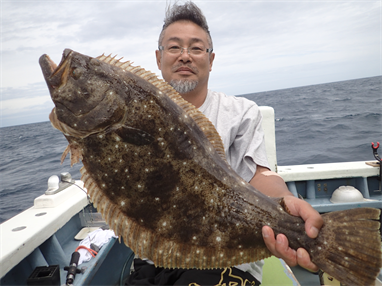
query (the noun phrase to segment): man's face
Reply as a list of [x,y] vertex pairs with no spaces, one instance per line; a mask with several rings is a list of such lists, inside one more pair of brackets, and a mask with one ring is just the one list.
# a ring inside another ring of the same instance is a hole
[[[165,47],[163,51],[156,51],[157,62],[158,66],[162,73],[164,80],[170,83],[172,81],[189,81],[198,82],[195,91],[202,90],[202,88],[207,88],[209,73],[211,71],[214,55],[206,52],[199,55],[188,54],[187,49],[188,48],[197,46],[206,49],[211,48],[208,43],[208,35],[202,28],[190,21],[177,21],[166,28],[161,45]],[[177,46],[185,48],[182,54],[172,54],[166,51],[167,48]]]

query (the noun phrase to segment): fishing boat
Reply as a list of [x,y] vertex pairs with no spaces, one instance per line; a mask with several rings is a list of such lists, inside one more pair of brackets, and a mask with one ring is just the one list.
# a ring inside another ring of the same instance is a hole
[[[94,255],[89,260],[78,265],[78,257],[73,254],[86,239],[91,242],[95,232],[101,233],[109,231],[106,223],[89,200],[82,181],[72,179],[70,173],[62,173],[59,177],[53,174],[48,181],[48,187],[41,186],[42,195],[36,198],[32,207],[6,221],[0,225],[0,285],[61,285],[65,284],[82,285],[123,285],[129,276],[133,260],[135,256],[132,250],[123,243],[122,239],[112,236],[103,241],[102,248],[94,244],[84,251]],[[263,123],[268,160],[272,170],[277,172],[285,181],[293,195],[307,201],[320,213],[364,207],[382,208],[381,176],[380,159],[377,152],[379,143],[372,146],[377,161],[371,162],[362,161],[352,162],[283,166],[277,166],[275,131],[275,117],[273,107],[262,106]],[[341,283],[324,273],[311,273],[299,267],[289,268],[282,260],[272,257],[265,260],[263,279],[262,285],[339,285]],[[376,279],[376,285],[382,285],[382,271]]]

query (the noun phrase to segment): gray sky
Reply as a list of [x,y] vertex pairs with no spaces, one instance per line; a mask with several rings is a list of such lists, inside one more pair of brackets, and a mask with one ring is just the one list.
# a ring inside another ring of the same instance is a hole
[[[226,1],[211,0],[207,1],[194,1],[202,10],[207,18],[214,44],[215,60],[210,79],[210,89],[224,92],[229,95],[236,95],[381,75],[382,65],[381,53],[382,1],[308,1],[270,0]],[[1,84],[0,127],[46,121],[53,105],[38,63],[39,56],[46,53],[59,64],[63,50],[69,48],[84,54],[96,57],[103,53],[117,55],[159,75],[155,59],[155,51],[166,8],[166,1],[131,1],[127,0],[111,1],[11,1],[1,0]]]

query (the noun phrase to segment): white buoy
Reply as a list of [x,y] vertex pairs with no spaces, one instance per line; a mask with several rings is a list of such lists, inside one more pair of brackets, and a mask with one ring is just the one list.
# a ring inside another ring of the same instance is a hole
[[343,203],[360,202],[364,201],[364,198],[362,194],[359,190],[352,186],[341,186],[334,191],[330,200],[333,203]]

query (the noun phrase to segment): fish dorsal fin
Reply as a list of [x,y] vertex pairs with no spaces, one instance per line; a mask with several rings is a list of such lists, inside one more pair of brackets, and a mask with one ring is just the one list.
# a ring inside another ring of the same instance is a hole
[[111,54],[107,56],[103,55],[97,57],[97,59],[114,66],[119,67],[138,76],[152,84],[165,94],[179,106],[194,120],[204,133],[215,149],[222,159],[226,162],[226,159],[223,142],[219,134],[214,126],[207,117],[194,106],[194,105],[183,99],[181,95],[171,87],[168,83],[163,80],[158,78],[156,74],[152,73],[151,71],[147,71],[143,68],[139,66],[133,66],[131,61],[122,62],[121,59],[116,59],[116,56],[112,57]]

